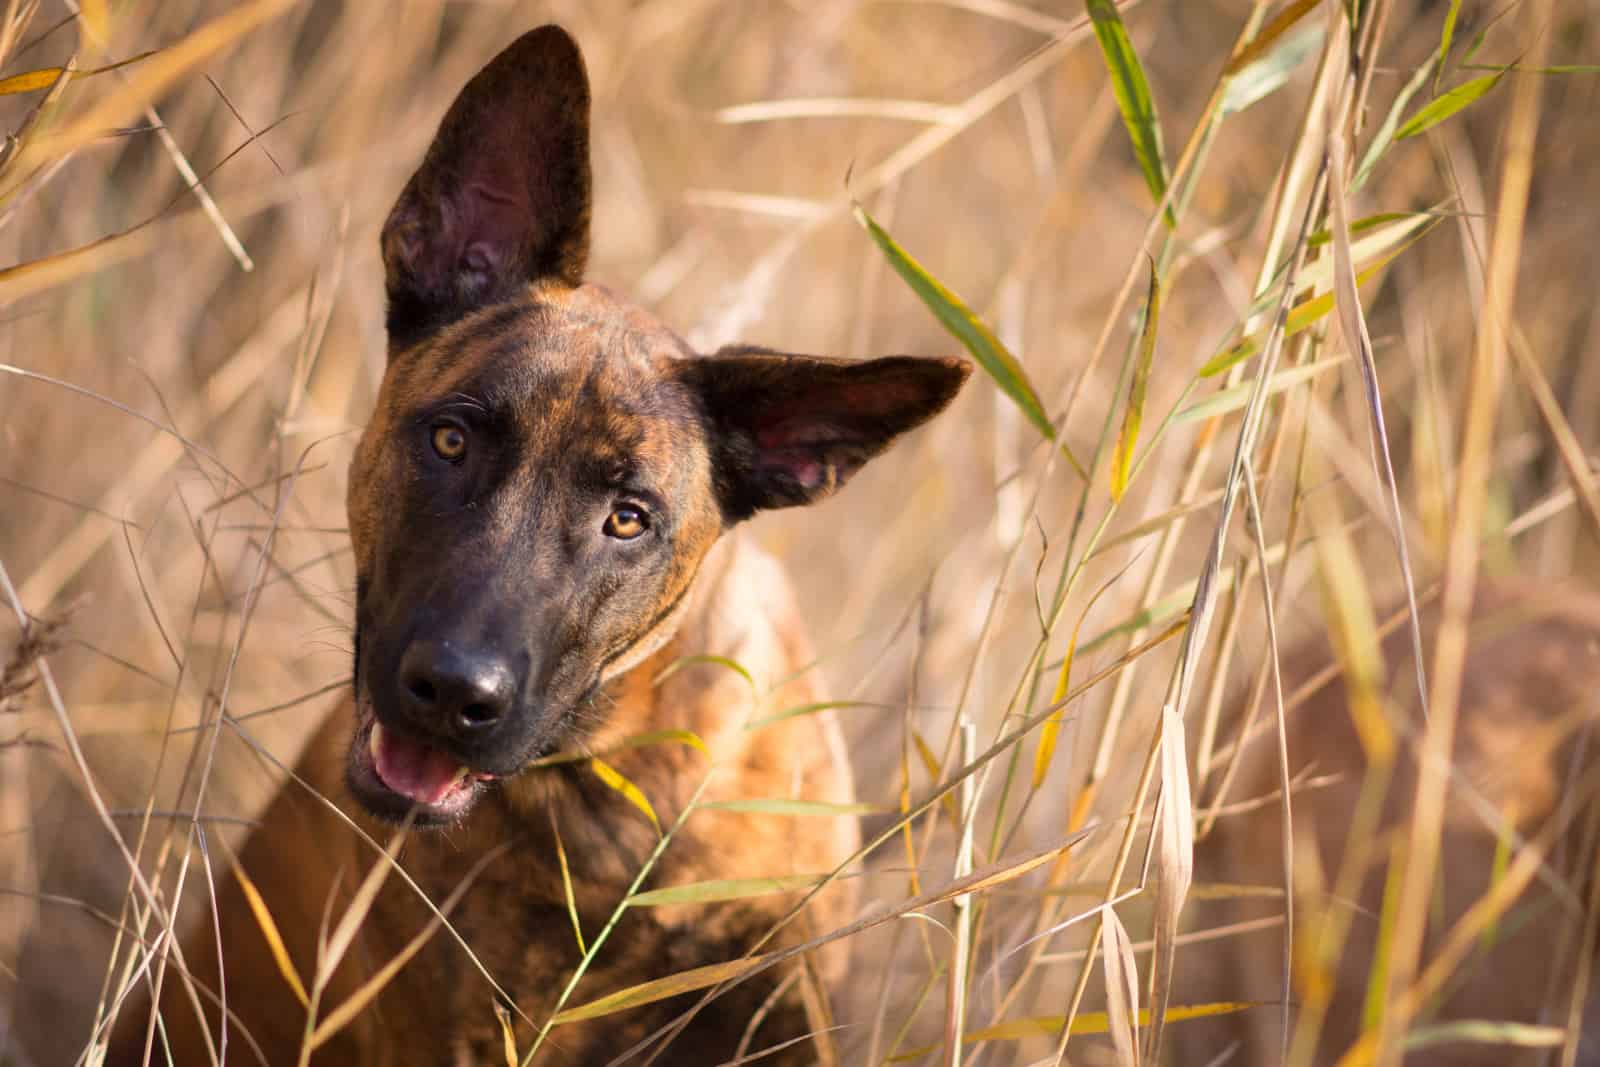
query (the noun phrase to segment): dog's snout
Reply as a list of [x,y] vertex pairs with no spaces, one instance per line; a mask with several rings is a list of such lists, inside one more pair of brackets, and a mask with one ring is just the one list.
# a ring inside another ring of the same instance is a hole
[[510,712],[516,687],[510,664],[492,652],[461,648],[453,643],[421,640],[411,642],[401,660],[399,678],[405,700],[418,723],[464,739],[482,734],[505,718]]

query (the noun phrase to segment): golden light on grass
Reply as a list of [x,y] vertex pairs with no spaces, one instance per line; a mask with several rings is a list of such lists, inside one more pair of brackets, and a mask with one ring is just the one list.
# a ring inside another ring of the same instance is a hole
[[[760,519],[753,536],[787,560],[829,685],[817,704],[774,705],[736,661],[697,655],[679,663],[733,676],[741,737],[792,717],[841,712],[860,791],[857,803],[716,792],[666,807],[611,769],[608,750],[557,752],[535,772],[592,774],[660,839],[605,921],[577,913],[571,836],[551,855],[582,960],[549,1019],[481,1006],[510,1063],[542,1063],[564,1024],[687,993],[683,1021],[785,954],[767,949],[619,990],[594,988],[622,914],[786,894],[796,910],[848,877],[868,903],[845,927],[807,931],[808,944],[854,947],[849,988],[808,1001],[838,1062],[1209,1062],[1235,1035],[1287,1062],[1398,1063],[1461,1048],[1543,1049],[1574,1063],[1592,961],[1550,988],[1538,1019],[1430,1015],[1442,995],[1470,982],[1474,956],[1515,937],[1526,893],[1556,885],[1570,946],[1594,942],[1600,894],[1555,829],[1523,833],[1517,808],[1465,812],[1499,850],[1470,899],[1432,920],[1454,793],[1473,587],[1507,569],[1581,585],[1600,563],[1600,315],[1593,298],[1593,124],[1600,28],[1593,11],[1536,0],[1504,12],[1400,0],[1353,5],[1292,1],[1056,5],[914,0],[823,7],[681,0],[573,5],[106,4],[0,6],[0,345],[0,665],[76,604],[47,651],[0,687],[0,1034],[37,1063],[73,1062],[143,982],[184,983],[197,1011],[219,993],[191,981],[171,935],[210,918],[218,846],[238,843],[348,674],[353,577],[344,518],[345,466],[384,364],[377,227],[461,81],[518,31],[556,18],[583,43],[595,84],[595,279],[638,295],[705,348],[737,339],[832,355],[965,354],[982,368],[955,408],[818,511]],[[378,892],[410,892],[397,839],[329,917],[315,969],[287,948],[306,938],[240,881],[273,964],[308,1006],[305,1054],[345,1028],[463,905],[466,881],[367,983],[333,1005],[322,995]],[[686,818],[862,821],[869,845],[839,869],[657,886],[649,874]],[[1309,762],[1299,710],[1338,672],[1364,757],[1342,841],[1307,840],[1297,812],[1338,785]],[[1382,662],[1410,602],[1443,605],[1439,642],[1422,650],[1428,720],[1396,710],[1413,672]],[[1195,870],[1233,818],[1271,814],[1267,872],[1254,881]],[[717,774],[718,737],[680,729],[614,741],[688,762],[695,791]],[[1331,636],[1337,671],[1305,670],[1292,649]],[[1587,811],[1594,778],[1585,764],[1559,785]],[[1384,799],[1407,814],[1393,840],[1376,833]],[[1329,897],[1371,902],[1373,914],[1322,907]],[[1270,751],[1267,789],[1246,769]]]

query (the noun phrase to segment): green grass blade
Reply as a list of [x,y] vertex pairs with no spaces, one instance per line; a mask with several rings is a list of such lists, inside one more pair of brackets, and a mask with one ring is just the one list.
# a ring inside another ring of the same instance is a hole
[[941,323],[973,356],[1045,438],[1054,441],[1056,434],[1034,387],[1020,363],[979,317],[954,293],[937,280],[908,253],[857,204],[854,209],[855,217],[883,252],[890,264]]
[[1505,1021],[1479,1020],[1455,1020],[1448,1022],[1415,1029],[1405,1037],[1404,1046],[1409,1052],[1448,1043],[1490,1044],[1532,1048],[1552,1048],[1562,1045],[1567,1039],[1567,1032],[1563,1027],[1527,1024]]
[[752,956],[746,958],[694,968],[635,985],[557,1014],[551,1019],[554,1026],[600,1017],[712,986],[737,977],[763,964],[765,956]]
[[[1401,214],[1386,213],[1372,216],[1352,224],[1351,233],[1381,227],[1390,232],[1381,243],[1362,248],[1364,268],[1358,275],[1358,285],[1364,286],[1377,277],[1401,254],[1411,247],[1439,221],[1440,216],[1421,214]],[[1234,341],[1205,363],[1195,375],[1202,380],[1216,376],[1259,351],[1261,335],[1254,334]],[[1291,336],[1311,326],[1331,312],[1336,304],[1332,290],[1297,303],[1286,317],[1285,334]],[[1393,219],[1427,220],[1425,225],[1396,231],[1389,223]],[[1330,235],[1324,230],[1320,235],[1324,244]],[[1389,239],[1396,236],[1403,241],[1397,246]],[[1364,238],[1352,248],[1368,245]],[[1318,235],[1313,235],[1311,241],[1316,244]]]
[[1270,21],[1266,23],[1248,44],[1231,57],[1224,73],[1231,78],[1240,74],[1274,49],[1281,37],[1319,6],[1320,0],[1296,0]]
[[1139,434],[1153,359],[1161,299],[1160,284],[1153,261],[1150,266],[1148,294],[1137,359],[1134,369],[1124,421],[1115,445],[1111,465],[1110,493],[1114,502],[1119,502],[1126,491]]
[[[1168,179],[1156,106],[1146,77],[1113,0],[1087,0],[1086,5],[1112,81],[1112,87],[1139,165],[1154,199],[1159,203],[1165,198]],[[1165,219],[1169,227],[1175,227],[1176,219],[1169,206]]]
[[1235,365],[1259,351],[1259,345],[1252,335],[1239,340],[1204,364],[1197,373],[1198,378],[1204,379],[1217,376],[1225,372]]
[[[1407,221],[1427,217],[1427,213],[1411,212],[1380,212],[1354,220],[1349,226],[1349,233],[1353,236],[1371,231],[1391,223]],[[1307,248],[1318,248],[1327,244],[1332,240],[1333,230],[1323,229],[1313,233],[1307,239]]]
[[598,753],[574,749],[560,751],[533,761],[528,766],[533,768],[587,761],[595,755],[607,756],[632,749],[665,743],[674,743],[686,745],[709,757],[710,753],[703,740],[690,730],[678,728],[671,728],[630,735],[606,747]]
[[1363,1031],[1372,1031],[1381,1026],[1387,1003],[1388,966],[1393,938],[1395,914],[1398,907],[1404,866],[1397,853],[1391,860],[1386,875],[1378,922],[1378,935],[1368,976],[1366,995],[1363,1006]]
[[794,706],[754,720],[743,727],[747,731],[754,731],[769,725],[795,718],[812,715],[835,709],[847,709],[861,707],[886,707],[882,704],[877,702],[853,700],[837,700],[810,703]]
[[[1496,847],[1492,857],[1489,884],[1489,891],[1493,890],[1503,882],[1507,874],[1515,841],[1513,832],[1514,820],[1508,816],[1501,831],[1496,837]],[[1491,950],[1499,939],[1499,929],[1501,917],[1497,915],[1485,928],[1479,939],[1481,948],[1486,953]]]
[[1438,78],[1442,76],[1453,41],[1454,33],[1461,4],[1461,0],[1451,0],[1443,25],[1440,44],[1437,56],[1434,86],[1434,94],[1438,94]]
[[794,875],[740,879],[725,879],[709,880],[668,887],[636,894],[626,900],[629,907],[646,907],[688,903],[717,902],[807,890],[821,882],[827,876],[823,874],[798,874]]
[[1566,64],[1550,65],[1533,68],[1521,66],[1514,64],[1505,68],[1494,68],[1521,73],[1544,75],[1565,75],[1574,74],[1585,75],[1600,74],[1600,64]]
[[1237,114],[1285,85],[1295,70],[1322,47],[1326,27],[1318,21],[1295,28],[1273,47],[1242,67],[1229,80],[1219,108],[1224,115]]
[[712,655],[689,655],[676,658],[651,679],[652,685],[658,685],[682,669],[697,665],[713,665],[723,667],[739,675],[754,691],[758,688],[754,679],[743,665],[727,657]]
[[[1254,382],[1246,382],[1237,386],[1221,390],[1177,413],[1173,421],[1180,424],[1219,416],[1244,408],[1248,403]],[[1273,395],[1305,382],[1311,378],[1345,361],[1348,357],[1341,355],[1324,359],[1314,363],[1281,371],[1274,375],[1267,387],[1267,395]]]
[[1453,116],[1487,94],[1504,78],[1506,72],[1503,70],[1494,74],[1481,76],[1454,88],[1430,102],[1399,127],[1393,136],[1397,141],[1416,136]]

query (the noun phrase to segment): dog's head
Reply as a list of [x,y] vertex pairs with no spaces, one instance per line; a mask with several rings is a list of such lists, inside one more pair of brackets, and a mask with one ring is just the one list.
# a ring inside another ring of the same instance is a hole
[[591,703],[604,683],[647,657],[672,636],[700,561],[724,529],[761,509],[810,503],[831,493],[895,437],[935,414],[951,400],[970,370],[963,361],[905,358],[845,361],[731,348],[702,358],[647,313],[582,282],[589,228],[588,85],[580,53],[565,31],[547,26],[520,37],[469,83],[447,113],[424,161],[396,202],[382,234],[388,303],[389,360],[377,407],[352,463],[348,504],[358,577],[355,684],[359,719],[347,774],[354,794],[374,813],[396,817],[416,806],[422,822],[449,822],[467,812],[487,779],[508,776],[572,739],[597,712]]

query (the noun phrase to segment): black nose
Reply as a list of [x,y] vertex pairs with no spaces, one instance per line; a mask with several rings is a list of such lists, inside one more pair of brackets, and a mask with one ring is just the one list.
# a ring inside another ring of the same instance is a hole
[[463,739],[485,733],[510,712],[515,686],[510,665],[491,652],[466,649],[452,642],[413,640],[400,660],[399,685],[414,717],[425,728],[445,731]]

